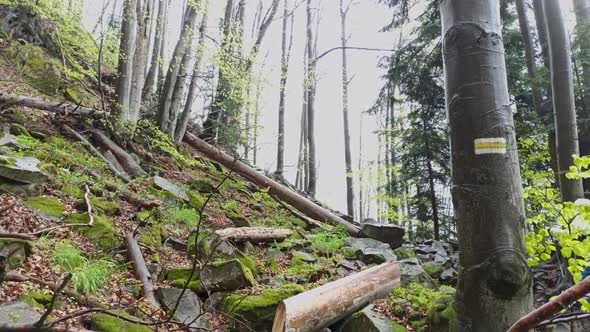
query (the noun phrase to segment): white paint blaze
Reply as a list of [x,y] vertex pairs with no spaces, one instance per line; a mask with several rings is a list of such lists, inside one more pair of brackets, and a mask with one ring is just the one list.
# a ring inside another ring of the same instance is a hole
[[482,138],[474,140],[474,149],[476,155],[491,154],[505,154],[507,150],[507,143],[505,138]]

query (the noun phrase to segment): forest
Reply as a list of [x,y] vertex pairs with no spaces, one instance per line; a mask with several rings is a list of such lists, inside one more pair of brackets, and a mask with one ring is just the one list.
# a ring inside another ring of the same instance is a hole
[[113,332],[186,331],[323,332],[590,331],[590,0],[0,0],[0,331],[98,331]]

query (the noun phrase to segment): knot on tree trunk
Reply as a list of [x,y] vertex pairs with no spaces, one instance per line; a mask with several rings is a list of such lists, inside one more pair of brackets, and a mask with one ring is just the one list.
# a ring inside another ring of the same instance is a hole
[[526,260],[521,252],[511,249],[496,253],[488,258],[490,266],[488,270],[490,273],[486,279],[486,283],[489,288],[498,298],[507,299],[518,297],[521,291],[525,291],[529,287],[532,275]]

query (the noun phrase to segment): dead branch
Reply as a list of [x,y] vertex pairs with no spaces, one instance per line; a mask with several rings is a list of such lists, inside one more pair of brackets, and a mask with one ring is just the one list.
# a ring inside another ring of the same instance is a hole
[[91,129],[95,142],[107,150],[110,150],[121,165],[129,175],[136,177],[142,177],[148,175],[133,158],[132,156],[114,142],[101,131],[97,129]]
[[1,215],[10,210],[16,206],[16,202],[12,202],[12,203],[4,207],[0,208],[0,215]]
[[56,290],[53,295],[49,306],[45,312],[41,317],[34,325],[34,326],[39,328],[43,326],[46,320],[49,316],[53,310],[56,302],[57,298],[65,288],[70,281],[71,281],[72,275],[71,273],[68,273],[61,284]]
[[574,313],[561,315],[551,319],[547,320],[544,321],[538,324],[533,328],[538,329],[545,327],[545,326],[554,325],[561,323],[567,323],[575,321],[582,320],[590,318],[590,313],[585,312],[578,312]]
[[317,227],[322,227],[329,231],[331,231],[335,228],[330,225],[326,224],[323,224],[320,222],[311,218],[306,217],[298,213],[297,212],[275,196],[273,195],[268,195],[272,198],[278,203],[285,209],[290,212],[293,216],[303,221],[309,225]]
[[265,242],[283,241],[284,240],[293,234],[293,231],[286,229],[278,229],[263,227],[241,227],[239,228],[227,228],[215,231],[215,233],[221,240],[228,240],[236,242],[252,242],[256,243]]
[[85,187],[86,191],[84,196],[86,204],[87,204],[87,211],[89,218],[88,227],[92,227],[94,223],[94,220],[92,212],[92,207],[90,199],[90,190],[88,185],[85,185]]
[[586,278],[579,283],[568,289],[551,301],[545,304],[523,317],[513,325],[507,332],[521,332],[528,331],[544,320],[560,312],[574,302],[583,297],[590,292],[590,278]]
[[25,240],[32,241],[36,240],[36,236],[35,238],[32,234],[12,233],[0,233],[0,239],[3,238],[9,238]]
[[125,242],[127,249],[127,255],[129,260],[133,265],[135,274],[137,278],[141,281],[142,285],[142,296],[154,304],[158,303],[154,295],[153,285],[150,274],[147,268],[144,258],[138,245],[137,240],[132,232],[128,232],[125,236]]
[[15,105],[16,106],[23,106],[58,113],[63,113],[84,116],[89,116],[93,114],[100,113],[93,109],[63,102],[54,102],[48,101],[38,98],[0,93],[0,108],[4,108]]

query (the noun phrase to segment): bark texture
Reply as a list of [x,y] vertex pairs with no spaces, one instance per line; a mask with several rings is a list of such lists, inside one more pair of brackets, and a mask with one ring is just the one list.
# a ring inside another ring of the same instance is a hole
[[166,8],[167,4],[167,0],[159,0],[158,5],[158,11],[156,23],[156,32],[149,69],[146,78],[144,88],[142,94],[142,98],[144,101],[151,99],[157,83],[158,79],[159,68],[161,65],[160,52],[160,48],[162,45],[162,41],[165,30],[165,17],[167,10]]
[[260,227],[242,227],[238,228],[225,228],[214,233],[222,239],[237,242],[245,242],[247,241],[255,243],[266,242],[282,241],[292,235],[294,231],[287,229],[280,229]]
[[312,26],[312,13],[311,0],[307,0],[306,12],[307,20],[306,28],[307,42],[307,70],[305,80],[306,78],[306,106],[307,136],[307,156],[308,160],[307,164],[308,168],[307,176],[307,192],[313,197],[315,197],[317,179],[316,156],[315,133],[315,78],[315,71],[314,48],[313,44],[314,40]]
[[452,157],[452,195],[461,251],[460,262],[461,266],[455,305],[458,318],[457,331],[504,331],[532,308],[531,272],[528,267],[524,245],[525,217],[516,141],[508,89],[501,29],[499,1],[494,0],[442,0],[440,4],[444,39],[443,44],[447,109],[449,122]]
[[123,120],[129,119],[129,106],[130,98],[133,60],[137,33],[137,19],[136,14],[137,0],[125,0],[124,5],[121,32],[120,47],[118,63],[118,79],[116,88],[117,100],[119,112],[119,117]]
[[137,240],[132,232],[128,232],[125,236],[125,244],[127,248],[127,252],[128,260],[133,263],[134,273],[141,282],[142,284],[142,296],[146,299],[156,305],[158,302],[155,297],[154,293],[154,289],[150,274],[148,270],[146,265],[145,260],[139,247]]
[[535,86],[536,76],[537,78],[534,49],[530,29],[528,21],[526,4],[525,0],[516,0],[516,5],[518,16],[519,24],[523,41],[527,67],[528,76],[531,82],[531,86],[533,105],[534,109],[538,116],[542,119],[544,118],[544,113],[542,107],[542,96],[540,90]]
[[558,1],[544,0],[543,4],[549,47],[551,70],[551,76],[554,116],[555,120],[556,141],[560,189],[563,201],[573,201],[583,197],[582,179],[567,179],[565,175],[573,164],[572,155],[580,155],[579,148],[578,133],[574,100],[574,92],[570,45],[560,6]]
[[352,163],[350,138],[349,119],[348,110],[349,106],[348,99],[348,89],[349,85],[347,59],[347,49],[346,51],[348,37],[346,30],[346,23],[347,15],[353,2],[349,2],[345,7],[344,0],[340,0],[341,35],[342,57],[342,101],[344,140],[346,180],[347,202],[347,212],[349,216],[354,216],[354,194],[352,170]]

